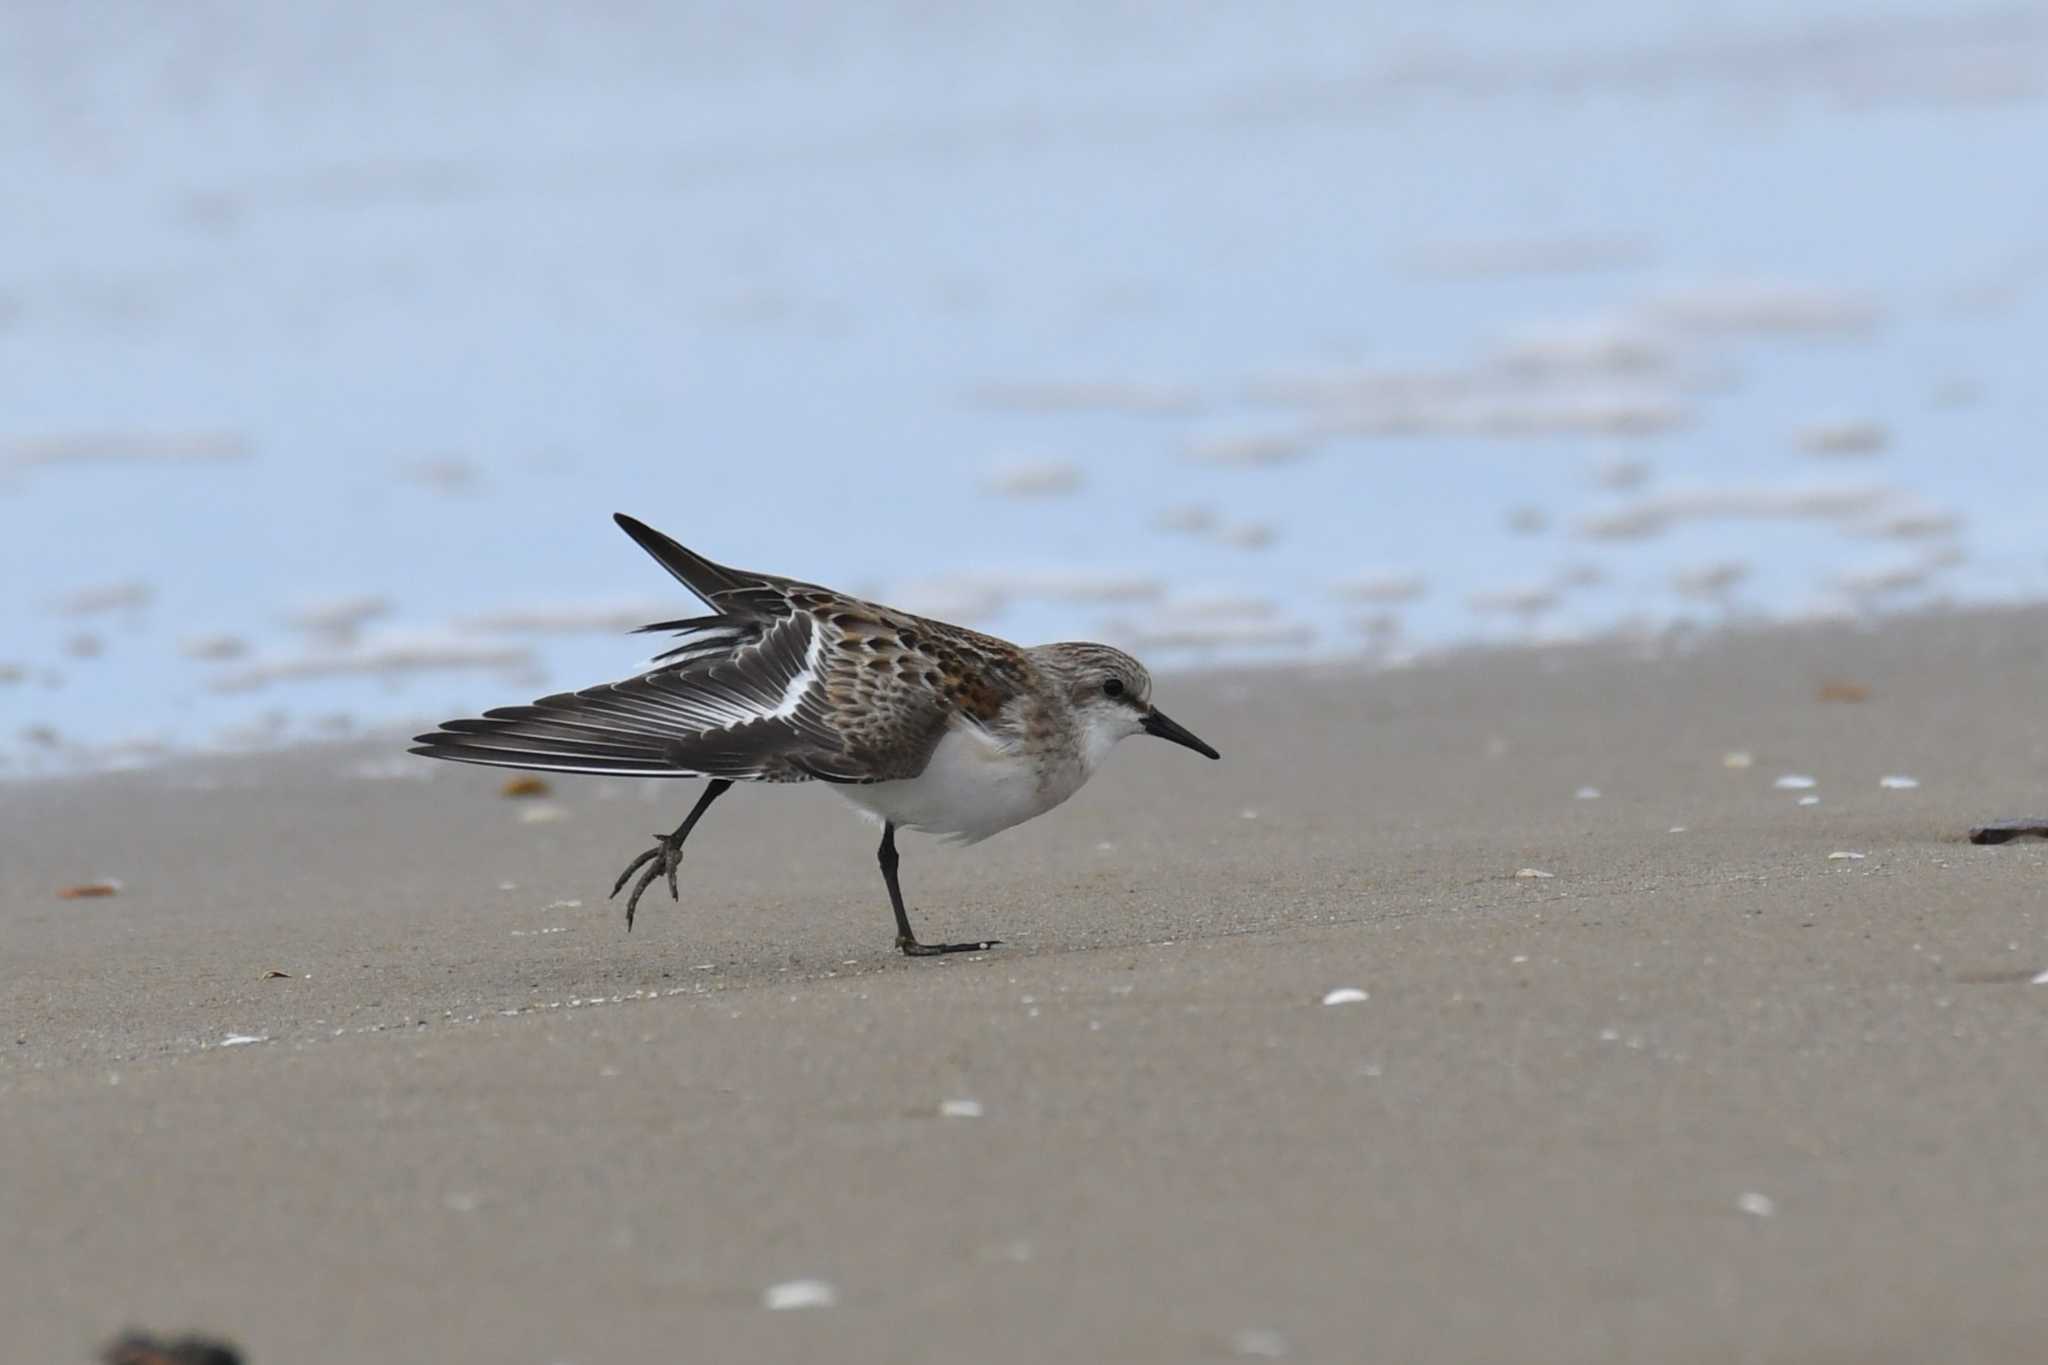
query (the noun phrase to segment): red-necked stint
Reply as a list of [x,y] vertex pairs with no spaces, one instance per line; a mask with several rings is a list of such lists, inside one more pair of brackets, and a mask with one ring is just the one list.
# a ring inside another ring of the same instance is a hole
[[682,824],[629,864],[614,886],[613,897],[640,871],[627,903],[628,929],[644,890],[664,875],[675,900],[683,844],[708,807],[735,782],[824,782],[884,823],[878,858],[891,902],[900,950],[914,956],[987,949],[998,941],[924,945],[912,932],[899,886],[895,831],[902,826],[969,844],[1042,814],[1077,792],[1120,739],[1143,732],[1217,759],[1217,751],[1152,706],[1150,676],[1134,657],[1099,643],[1056,643],[1029,648],[804,583],[717,565],[623,513],[614,520],[712,612],[647,626],[642,631],[673,631],[683,639],[636,677],[449,722],[416,740],[415,753],[455,761],[527,769],[647,777],[704,777],[708,784]]

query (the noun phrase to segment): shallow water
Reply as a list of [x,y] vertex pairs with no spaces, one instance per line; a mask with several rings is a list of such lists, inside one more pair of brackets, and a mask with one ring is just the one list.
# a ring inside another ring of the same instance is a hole
[[1400,652],[1472,640],[2048,593],[2041,464],[2043,275],[2048,272],[2048,6],[1750,6],[1449,4],[1373,17],[1327,1],[1273,6],[1018,4],[964,19],[890,8],[615,6],[573,18],[505,7],[251,6],[238,18],[140,5],[17,9],[0,39],[0,575],[0,751],[16,774],[214,742],[266,743],[405,717],[432,718],[620,675],[648,653],[621,625],[687,607],[606,517],[627,509],[717,559],[824,581],[1028,640],[1095,635],[1137,642],[1157,661]]

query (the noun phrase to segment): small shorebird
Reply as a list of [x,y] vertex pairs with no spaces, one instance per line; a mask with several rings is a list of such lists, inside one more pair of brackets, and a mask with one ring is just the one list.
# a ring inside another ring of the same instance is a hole
[[970,844],[1043,813],[1075,794],[1120,739],[1143,731],[1217,759],[1219,753],[1150,704],[1151,678],[1135,658],[1102,644],[1056,643],[1025,649],[988,635],[859,600],[819,586],[717,565],[622,513],[614,520],[709,609],[711,614],[645,625],[641,631],[673,631],[683,640],[635,677],[453,721],[417,739],[413,753],[462,762],[551,771],[709,780],[684,822],[627,866],[610,893],[616,897],[638,870],[625,912],[629,931],[642,893],[664,875],[674,900],[683,844],[708,807],[736,782],[824,782],[884,824],[877,858],[891,900],[900,951],[915,956],[986,949],[998,940],[924,945],[912,932],[899,885],[895,831],[902,826]]

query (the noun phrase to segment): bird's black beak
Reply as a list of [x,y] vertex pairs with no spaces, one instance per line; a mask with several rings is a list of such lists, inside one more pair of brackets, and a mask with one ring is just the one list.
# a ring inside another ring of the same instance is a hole
[[1141,726],[1145,732],[1191,749],[1213,760],[1220,759],[1220,754],[1213,748],[1155,708],[1151,708],[1146,714]]

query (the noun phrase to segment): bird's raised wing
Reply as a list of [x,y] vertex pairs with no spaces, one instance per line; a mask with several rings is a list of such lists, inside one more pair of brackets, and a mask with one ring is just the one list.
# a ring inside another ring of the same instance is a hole
[[927,623],[816,586],[716,565],[630,517],[618,516],[620,526],[712,610],[712,614],[649,625],[684,637],[637,677],[445,723],[438,731],[417,737],[414,752],[456,761],[547,770],[651,776],[707,776],[738,780],[872,782],[917,775],[966,693],[942,685],[974,670],[974,662],[929,647]]

